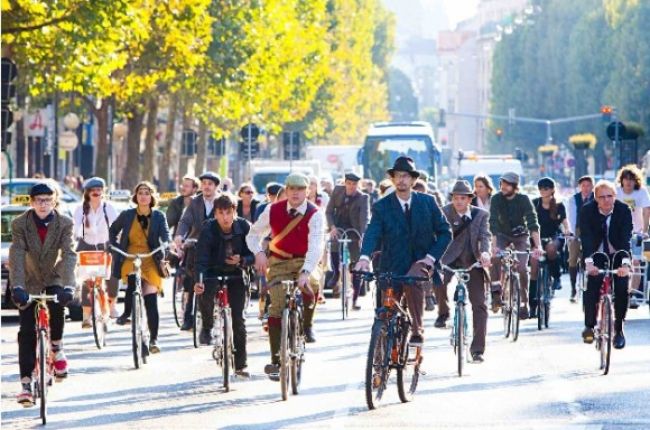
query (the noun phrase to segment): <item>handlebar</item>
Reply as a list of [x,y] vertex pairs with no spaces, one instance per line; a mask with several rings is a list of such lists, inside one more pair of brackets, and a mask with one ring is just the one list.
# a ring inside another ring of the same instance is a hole
[[150,257],[159,252],[163,251],[169,247],[169,242],[160,242],[160,246],[148,253],[132,254],[124,251],[118,247],[114,246],[115,245],[110,245],[111,250],[116,252],[126,258],[133,259],[142,259]]
[[462,274],[467,273],[476,268],[478,268],[482,267],[480,262],[478,262],[478,261],[473,264],[467,268],[463,268],[455,269],[443,264],[442,263],[442,267],[445,271],[446,270],[455,274]]
[[365,271],[351,270],[350,273],[360,275],[367,280],[386,280],[394,282],[412,283],[413,282],[427,282],[431,279],[429,277],[415,276],[399,275],[395,275],[389,272],[369,272]]
[[31,295],[31,293],[28,297],[28,303],[30,303],[34,301],[43,302],[52,301],[50,302],[58,303],[58,299],[56,295],[41,294],[37,295]]

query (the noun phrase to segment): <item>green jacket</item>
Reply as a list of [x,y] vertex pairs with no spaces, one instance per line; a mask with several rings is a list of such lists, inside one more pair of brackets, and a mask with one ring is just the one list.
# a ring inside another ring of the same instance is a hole
[[492,234],[497,235],[497,234],[511,236],[512,230],[519,226],[524,226],[528,231],[539,232],[539,226],[536,212],[529,197],[523,194],[516,194],[513,199],[508,199],[504,197],[502,193],[498,193],[491,198],[489,225]]

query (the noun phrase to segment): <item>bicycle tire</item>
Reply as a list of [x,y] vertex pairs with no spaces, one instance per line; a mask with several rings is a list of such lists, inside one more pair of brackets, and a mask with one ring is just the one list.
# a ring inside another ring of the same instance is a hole
[[345,320],[347,316],[348,300],[347,272],[347,265],[341,263],[341,303],[342,319]]
[[200,344],[200,332],[203,330],[201,313],[198,307],[198,295],[195,294],[193,298],[193,344],[195,348],[199,348]]
[[[383,320],[375,319],[372,328],[370,342],[367,357],[365,380],[365,388],[366,400],[369,410],[373,410],[380,404],[386,385],[390,371],[389,365],[390,353],[388,349],[388,342],[387,325]],[[379,367],[379,374],[375,373],[375,367]]]
[[601,298],[602,314],[600,323],[601,327],[600,338],[601,346],[600,344],[601,370],[603,371],[603,375],[607,375],[609,372],[611,358],[612,340],[612,327],[613,323],[612,318],[612,309],[611,296],[606,295]]
[[463,368],[465,359],[464,330],[464,322],[465,312],[464,305],[458,303],[456,310],[458,317],[457,321],[454,322],[457,323],[456,330],[456,342],[457,368],[458,376],[461,377],[463,373]]
[[547,272],[545,268],[544,269],[544,264],[540,263],[538,280],[537,282],[536,295],[535,299],[537,300],[537,326],[540,331],[544,328],[545,310],[544,306],[547,278]]
[[504,328],[504,337],[509,338],[511,331],[512,308],[511,279],[513,279],[509,276],[506,276],[504,280],[503,287],[503,304],[502,309]]
[[289,380],[290,376],[289,361],[290,360],[289,355],[289,310],[285,308],[282,314],[281,321],[281,332],[280,355],[279,361],[280,367],[280,380],[282,400],[287,400],[288,396]]
[[290,343],[292,356],[291,361],[291,377],[290,375],[291,382],[292,394],[296,395],[299,394],[299,389],[301,381],[302,372],[303,354],[305,347],[304,335],[302,334],[300,318],[297,310],[290,313],[291,335],[291,341]]
[[182,275],[178,272],[181,270],[179,266],[173,280],[173,292],[172,299],[174,319],[176,324],[179,329],[182,324],[181,320],[183,315],[183,304],[184,296]]
[[136,291],[133,295],[132,302],[132,321],[131,325],[132,337],[132,350],[135,369],[140,369],[142,362],[142,331],[140,326],[142,323],[142,316],[141,314],[142,310],[140,306],[140,294]]
[[93,289],[93,293],[91,296],[91,319],[95,344],[100,351],[106,344],[105,336],[106,334],[106,321],[102,311],[102,301],[99,295],[102,294],[98,289]]
[[222,367],[223,387],[227,393],[230,389],[230,374],[233,355],[232,348],[232,339],[230,335],[232,327],[232,321],[229,313],[229,309],[222,309],[223,329],[223,358]]
[[47,420],[47,399],[48,383],[47,379],[48,371],[48,358],[49,352],[47,334],[46,330],[40,328],[38,336],[38,351],[39,355],[38,360],[39,369],[38,382],[39,386],[37,391],[40,398],[40,416],[42,420],[42,424],[46,426]]
[[519,277],[512,277],[512,301],[513,305],[511,321],[512,326],[511,331],[513,336],[512,339],[515,343],[518,339],[519,334],[520,320],[519,311],[521,307],[521,297],[520,292]]
[[397,369],[397,379],[398,395],[402,403],[409,402],[413,400],[419,379],[419,357],[409,357],[411,350],[408,344],[410,333],[410,328],[408,323],[402,325],[401,331],[400,342],[401,351],[400,352],[401,362]]

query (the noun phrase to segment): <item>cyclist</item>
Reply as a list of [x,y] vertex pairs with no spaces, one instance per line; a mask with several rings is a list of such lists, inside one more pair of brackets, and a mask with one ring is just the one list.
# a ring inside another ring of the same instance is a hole
[[[156,209],[157,203],[157,196],[155,186],[149,182],[143,180],[134,188],[132,202],[138,206],[122,211],[109,230],[110,243],[129,253],[147,253],[160,246],[160,242],[168,242],[171,238],[164,213]],[[159,324],[159,317],[157,296],[163,289],[163,273],[160,268],[160,262],[164,256],[162,252],[142,260],[142,292],[148,321],[150,336],[149,352],[154,353],[161,352],[157,342]],[[124,313],[118,318],[117,323],[123,325],[130,322],[129,318],[132,310],[132,296],[135,289],[135,282],[133,260],[127,259],[120,254],[113,252],[113,273],[120,274],[122,281],[127,284],[125,299]]]
[[[232,326],[234,339],[235,359],[235,373],[241,376],[247,377],[246,327],[245,312],[248,288],[247,281],[247,271],[243,268],[254,265],[255,257],[246,244],[246,236],[250,230],[250,224],[244,219],[237,216],[237,198],[230,193],[223,193],[214,202],[214,218],[204,223],[196,248],[197,252],[196,271],[203,274],[207,278],[219,276],[237,276],[228,282],[228,297],[232,313]],[[200,295],[199,304],[202,317],[203,330],[200,334],[200,342],[206,344],[212,344],[211,332],[213,324],[214,299],[217,285],[216,281],[207,280],[204,284],[196,283],[194,287],[195,293]]]
[[252,183],[245,183],[240,186],[238,193],[239,200],[237,204],[237,215],[241,218],[245,219],[252,223],[256,220],[257,207],[260,202],[254,199],[256,192]]
[[[537,198],[532,201],[535,208],[540,228],[540,235],[545,252],[550,276],[553,278],[553,289],[557,290],[561,289],[561,276],[559,256],[558,254],[565,242],[557,237],[563,231],[568,235],[570,231],[565,207],[562,202],[557,202],[555,195],[555,181],[547,176],[538,180],[538,187],[541,197]],[[532,317],[536,316],[537,305],[538,305],[536,296],[538,287],[537,282],[539,266],[539,261],[536,259],[532,259],[531,264],[530,285],[529,289],[530,295],[530,312]]]
[[319,208],[325,209],[329,203],[330,197],[329,195],[321,190],[320,183],[318,177],[314,176],[309,176],[308,200]]
[[[339,297],[338,285],[339,275],[339,264],[341,256],[339,252],[339,233],[337,229],[355,229],[361,236],[365,231],[369,214],[369,196],[359,190],[358,184],[361,178],[353,173],[346,173],[344,185],[335,187],[333,191],[326,210],[326,214],[331,240],[331,251],[330,255],[333,271],[333,275],[330,281],[334,286],[333,291],[333,297]],[[353,232],[349,232],[347,238],[352,240],[347,244],[350,257],[350,268],[358,261],[361,237]],[[359,276],[353,275],[352,279],[353,293],[353,310],[360,310],[357,301],[360,292],[361,280]]]
[[[104,200],[105,182],[102,178],[94,177],[87,180],[83,185],[83,204],[77,207],[74,213],[74,236],[78,241],[76,251],[83,251],[106,250],[109,239],[109,228],[118,216],[114,207]],[[111,318],[117,318],[118,314],[116,306],[118,291],[118,276],[112,276],[106,283],[108,287],[108,292]],[[91,318],[90,297],[92,292],[84,285],[81,294],[83,315],[82,328],[92,328]]]
[[[196,195],[185,210],[184,210],[177,227],[174,240],[176,248],[179,253],[183,253],[183,241],[187,238],[198,239],[204,221],[214,218],[214,202],[219,193],[218,188],[221,181],[219,176],[215,172],[208,171],[198,176],[201,183],[201,194]],[[184,292],[187,293],[184,320],[180,330],[191,330],[193,325],[193,311],[192,307],[193,299],[193,288],[195,276],[195,259],[196,257],[195,248],[191,247],[186,249],[184,261],[186,273],[184,280]]]
[[279,191],[283,188],[282,185],[276,182],[269,182],[266,187],[266,196],[265,201],[260,203],[256,208],[255,219],[259,218],[259,217],[267,205],[274,203],[277,199]]
[[[580,237],[579,224],[580,226],[580,211],[582,207],[594,199],[593,191],[594,181],[591,176],[583,176],[578,179],[578,184],[580,191],[574,194],[568,201],[568,215],[570,231],[574,234],[574,237]],[[569,240],[568,246],[569,250],[569,271],[571,286],[571,302],[575,303],[577,291],[576,288],[578,268],[577,266],[581,251],[581,243],[577,240]]]
[[[490,230],[492,234],[493,262],[491,274],[492,286],[492,312],[497,312],[501,306],[502,287],[500,283],[500,260],[496,255],[498,251],[512,244],[516,251],[528,251],[531,236],[533,241],[533,258],[539,258],[542,254],[542,250],[539,233],[539,227],[536,213],[529,197],[519,192],[519,175],[514,172],[508,172],[500,177],[500,192],[492,197],[490,205]],[[525,319],[529,317],[528,302],[528,278],[527,267],[528,255],[520,255],[516,257],[518,261],[517,270],[520,276],[520,282],[522,305],[519,310],[520,318]]]
[[74,272],[77,260],[73,242],[73,221],[56,209],[59,202],[59,193],[55,184],[46,181],[34,185],[29,192],[31,209],[17,217],[12,223],[13,240],[9,250],[9,274],[12,287],[12,298],[19,309],[18,356],[22,388],[17,397],[17,401],[27,407],[34,404],[31,379],[36,360],[36,334],[35,303],[27,305],[29,294],[40,294],[43,290],[48,294],[56,294],[59,303],[49,302],[51,351],[54,355],[54,372],[56,377],[65,378],[68,374],[68,364],[63,349],[64,315],[64,306],[73,299],[75,280]]
[[[490,254],[491,234],[488,228],[489,212],[469,204],[475,195],[468,181],[458,179],[451,192],[451,203],[443,207],[443,213],[451,224],[453,239],[442,258],[442,263],[452,268],[467,268],[479,261],[484,268],[476,268],[471,271],[468,286],[469,299],[472,305],[474,335],[470,349],[473,361],[477,363],[483,362],[488,315],[485,297],[485,284],[488,277],[485,269],[490,267]],[[438,318],[434,325],[439,328],[444,328],[449,317],[449,307],[447,303],[447,287],[452,278],[452,273],[445,272],[442,286],[434,289],[438,304]]]
[[[387,170],[396,191],[379,200],[372,208],[372,216],[363,239],[360,259],[356,266],[356,270],[368,271],[370,264],[370,256],[381,248],[379,267],[380,272],[390,272],[395,275],[426,276],[431,274],[436,263],[442,256],[451,240],[451,231],[450,226],[432,195],[412,191],[412,187],[419,174],[415,168],[414,162],[410,157],[400,156],[395,161],[393,167]],[[416,283],[405,288],[406,300],[412,319],[412,335],[409,341],[413,346],[421,346],[423,342],[424,327],[422,315],[424,311],[424,298],[423,283]]]
[[199,181],[196,177],[187,175],[183,177],[180,187],[180,195],[173,199],[172,199],[166,212],[166,216],[169,227],[173,234],[175,234],[176,230],[184,209],[189,205],[192,199],[197,193],[200,185]]
[[[594,188],[595,200],[585,205],[582,209],[580,215],[580,234],[583,250],[583,257],[588,257],[598,251],[607,254],[611,259],[617,250],[630,251],[630,242],[633,228],[632,213],[629,207],[625,203],[616,200],[616,192],[614,184],[608,181],[600,180]],[[629,268],[622,265],[623,253],[619,253],[613,267],[618,267],[618,276],[614,277],[615,338],[613,342],[615,348],[620,349],[625,346],[625,339],[623,331],[623,323],[625,319],[628,305],[628,284]],[[585,326],[582,336],[585,343],[592,343],[594,339],[594,328],[596,321],[596,313],[603,276],[597,273],[598,268],[604,268],[603,263],[595,258],[593,264],[584,267],[589,275],[587,283],[587,289],[584,294]]]
[[[281,280],[296,279],[302,292],[304,305],[303,324],[306,342],[316,342],[312,327],[320,276],[318,265],[322,255],[325,220],[324,213],[307,200],[307,189],[310,180],[304,174],[292,173],[285,180],[287,199],[267,206],[254,225],[246,239],[248,247],[255,255],[255,264],[259,274],[266,273],[271,301],[268,321],[271,363],[265,366],[265,372],[272,380],[279,380],[279,357],[281,326],[281,317],[284,301],[284,291],[281,284]],[[261,243],[270,233],[273,239],[269,243],[270,256],[268,260]]]

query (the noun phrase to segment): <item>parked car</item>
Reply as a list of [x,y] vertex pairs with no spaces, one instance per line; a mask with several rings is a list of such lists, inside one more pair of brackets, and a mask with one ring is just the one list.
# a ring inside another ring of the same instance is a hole
[[[17,196],[29,195],[31,188],[38,183],[44,181],[44,179],[30,178],[15,178],[11,179],[1,179],[1,205],[12,204],[13,199]],[[81,201],[81,196],[76,192],[64,184],[56,182],[62,193],[61,197],[61,201],[67,204],[73,204]]]

